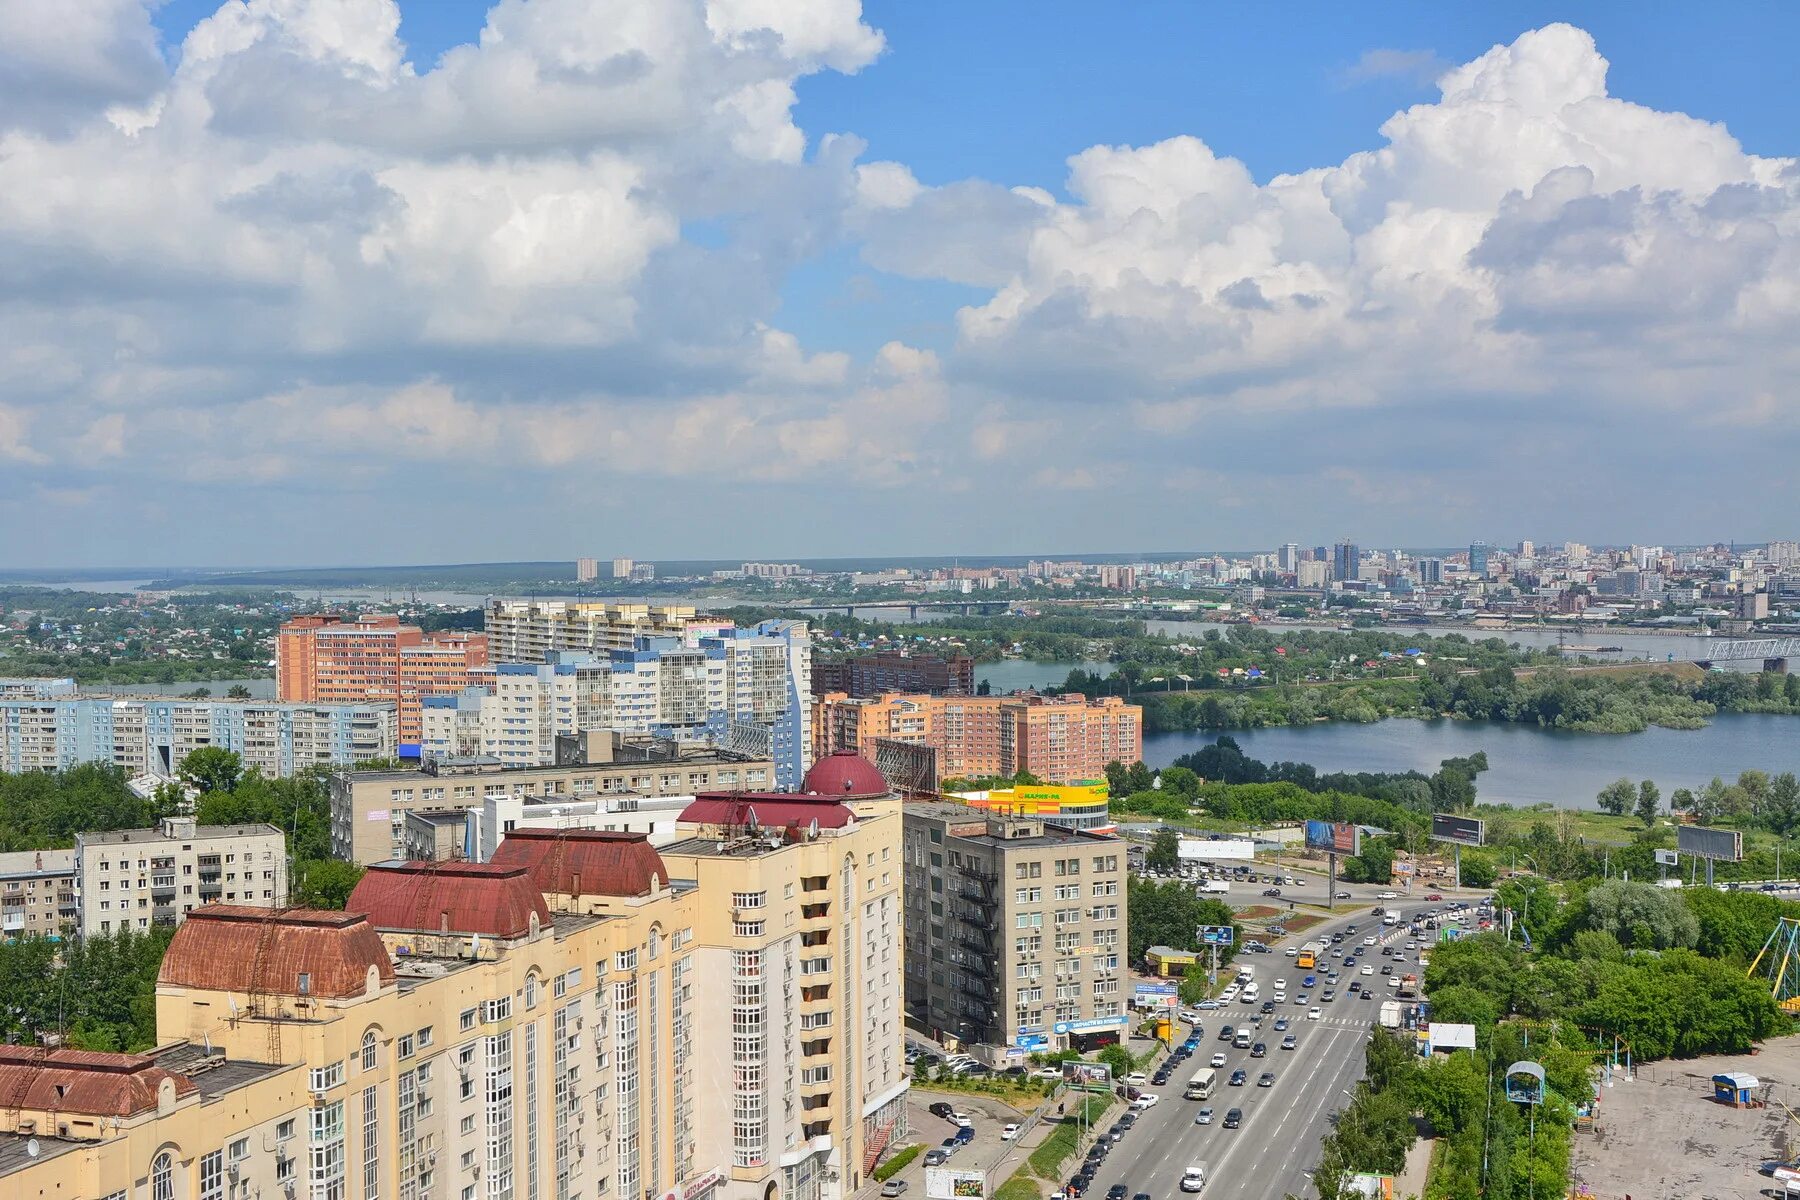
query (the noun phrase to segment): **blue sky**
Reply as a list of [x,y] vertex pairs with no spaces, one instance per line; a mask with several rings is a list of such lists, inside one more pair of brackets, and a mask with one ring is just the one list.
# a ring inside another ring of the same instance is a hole
[[1800,500],[1776,487],[1748,502],[1720,479],[1784,479],[1800,449],[1800,161],[1800,4],[1242,4],[891,0],[536,0],[489,9],[481,1],[84,0],[85,23],[52,20],[60,0],[0,3],[0,311],[0,562],[115,565],[152,558],[228,563],[1062,552],[1361,540],[1365,544],[1750,540],[1800,534]]

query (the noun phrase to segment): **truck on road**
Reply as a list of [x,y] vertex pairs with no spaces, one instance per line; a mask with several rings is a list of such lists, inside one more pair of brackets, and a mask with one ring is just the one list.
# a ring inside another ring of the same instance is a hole
[[1209,879],[1200,886],[1200,894],[1229,894],[1231,885],[1224,879]]
[[1398,990],[1398,996],[1404,999],[1412,999],[1418,996],[1418,975],[1410,973],[1402,975]]
[[1397,1001],[1383,1001],[1379,1007],[1378,1022],[1382,1027],[1390,1029],[1398,1029],[1401,1024],[1402,1005]]

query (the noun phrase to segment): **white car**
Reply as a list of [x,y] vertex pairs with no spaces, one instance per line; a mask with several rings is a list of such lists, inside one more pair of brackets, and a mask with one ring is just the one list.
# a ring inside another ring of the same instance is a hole
[[1227,1064],[1227,1056],[1222,1052],[1217,1052],[1212,1055],[1210,1062],[1211,1067],[1216,1069],[1225,1067]]
[[1037,1078],[1049,1080],[1060,1080],[1063,1076],[1062,1068],[1053,1065],[1040,1068],[1032,1073]]
[[1130,1108],[1136,1111],[1143,1111],[1158,1104],[1159,1096],[1154,1093],[1143,1093],[1130,1102]]
[[1308,1010],[1307,1017],[1308,1020],[1319,1020],[1322,1016],[1322,1010],[1318,1007],[1314,1007]]
[[969,1115],[960,1111],[953,1111],[950,1118],[953,1124],[960,1128],[973,1128],[973,1122]]
[[1142,1072],[1132,1072],[1124,1077],[1121,1082],[1129,1086],[1141,1086],[1148,1082],[1149,1076]]
[[1391,988],[1399,988],[1401,981],[1398,976],[1389,976],[1387,979],[1387,985]]
[[1395,899],[1399,898],[1399,893],[1390,890],[1379,892],[1378,898],[1385,899]]
[[1364,936],[1362,943],[1365,946],[1375,946],[1378,939],[1373,935]]
[[1286,956],[1292,958],[1297,957],[1298,951],[1296,947],[1288,947],[1284,952]]
[[1003,1128],[1000,1135],[1002,1140],[1012,1141],[1018,1134],[1020,1129],[1019,1124],[1015,1123],[1008,1123]]
[[1374,973],[1374,969],[1372,965],[1368,964],[1363,964],[1360,969],[1360,974],[1363,976],[1372,976]]

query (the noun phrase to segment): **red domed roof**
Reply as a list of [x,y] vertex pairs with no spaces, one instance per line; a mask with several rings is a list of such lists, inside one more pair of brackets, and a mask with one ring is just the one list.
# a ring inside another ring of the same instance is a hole
[[818,760],[804,776],[802,791],[835,798],[863,798],[888,796],[892,790],[887,780],[875,766],[853,750],[840,749]]
[[536,887],[545,895],[634,897],[648,895],[668,883],[667,868],[645,833],[581,829],[517,829],[508,833],[492,855],[492,864],[525,867]]

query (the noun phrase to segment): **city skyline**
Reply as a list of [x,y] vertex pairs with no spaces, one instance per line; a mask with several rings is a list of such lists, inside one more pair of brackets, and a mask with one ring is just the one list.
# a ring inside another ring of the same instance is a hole
[[[558,556],[622,521],[665,556],[923,553],[948,548],[1002,553],[1112,542],[1128,507],[1132,541],[1159,546],[1275,543],[1319,512],[1396,545],[1458,544],[1468,528],[1520,527],[1615,542],[1648,525],[1670,542],[1702,543],[1749,522],[1723,477],[1773,478],[1800,445],[1782,386],[1793,374],[1799,215],[1793,111],[1766,102],[1797,16],[1748,8],[1708,23],[1587,8],[1486,14],[1403,6],[1370,18],[1325,12],[1303,38],[1275,19],[1159,11],[1023,23],[926,6],[655,3],[232,5],[107,0],[48,40],[51,5],[6,6],[1,226],[16,336],[0,375],[0,502],[31,517],[0,530],[0,554],[17,563],[89,565],[156,557],[233,562],[477,561]],[[720,521],[735,512],[807,513],[806,525]],[[1081,52],[1073,81],[1044,68]]]

